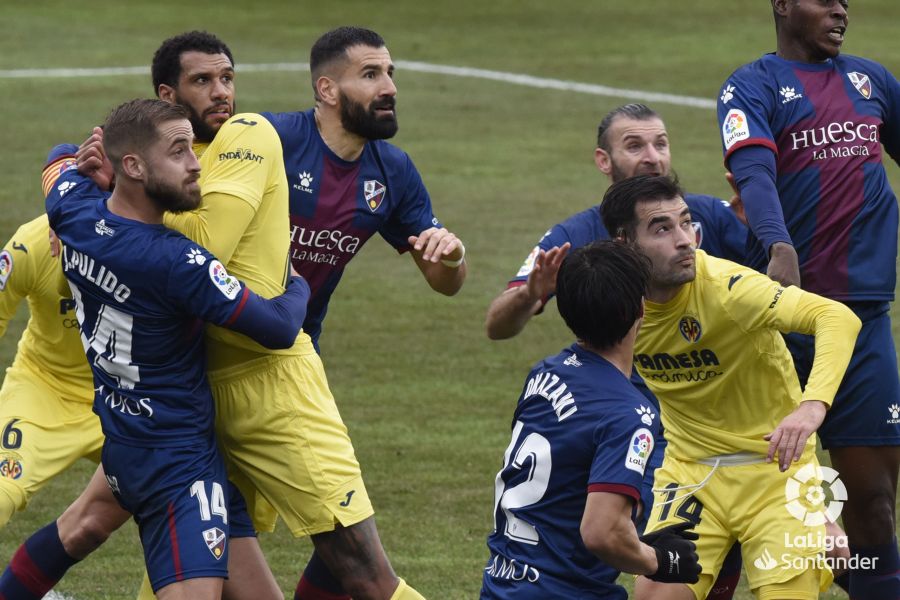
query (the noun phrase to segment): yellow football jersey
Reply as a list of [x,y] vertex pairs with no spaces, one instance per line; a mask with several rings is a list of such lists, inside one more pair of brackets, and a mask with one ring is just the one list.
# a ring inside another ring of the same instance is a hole
[[93,380],[80,337],[73,298],[60,294],[66,288],[58,259],[51,257],[48,237],[49,225],[45,214],[19,227],[0,255],[0,335],[5,334],[9,321],[15,314],[20,301],[26,298],[31,316],[19,342],[15,359],[8,371],[38,377],[62,398],[88,403],[93,403]]
[[[677,459],[692,460],[742,451],[765,454],[769,445],[763,438],[803,400],[818,399],[830,405],[848,364],[861,323],[847,307],[794,287],[784,288],[764,275],[731,262],[710,257],[698,249],[696,256],[696,280],[683,286],[675,298],[664,304],[647,302],[644,320],[635,345],[635,367],[661,402],[663,424],[669,444],[667,452]],[[807,387],[802,395],[792,359],[780,333],[794,331],[816,335],[816,360]],[[808,441],[807,452],[813,451],[815,444],[814,436]]]
[[[206,248],[227,266],[229,274],[245,282],[255,293],[271,298],[284,292],[289,266],[289,219],[288,190],[280,139],[271,124],[259,114],[243,113],[234,116],[221,127],[214,140],[207,146],[194,146],[200,158],[203,202],[197,210],[176,215],[167,213],[164,224],[181,232]],[[285,350],[268,350],[247,337],[223,328],[207,326],[210,371],[216,370],[274,353],[295,354],[314,351],[307,334],[301,333],[293,348]]]

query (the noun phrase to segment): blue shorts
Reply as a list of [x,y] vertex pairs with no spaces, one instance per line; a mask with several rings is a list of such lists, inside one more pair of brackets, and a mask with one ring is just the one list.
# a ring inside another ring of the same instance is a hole
[[242,496],[227,479],[223,460],[217,449],[214,439],[210,438],[206,443],[177,448],[144,448],[127,445],[107,439],[103,448],[101,458],[110,487],[120,504],[133,515],[138,525],[148,574],[154,592],[172,583],[198,577],[227,577],[228,546],[227,539],[237,533],[242,536],[255,534]]
[[[847,304],[862,321],[862,327],[856,343],[851,361],[831,408],[818,432],[823,448],[862,446],[900,446],[900,380],[897,369],[897,360],[887,302],[857,302]],[[790,333],[784,337],[793,356],[801,385],[805,386],[811,369],[814,352],[814,337]]]

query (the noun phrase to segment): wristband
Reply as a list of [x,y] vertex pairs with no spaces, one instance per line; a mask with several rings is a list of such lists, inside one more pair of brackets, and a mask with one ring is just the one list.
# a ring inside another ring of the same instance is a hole
[[455,260],[445,259],[441,259],[441,263],[447,267],[452,268],[457,268],[464,262],[466,251],[464,246],[461,241],[460,244],[461,256]]

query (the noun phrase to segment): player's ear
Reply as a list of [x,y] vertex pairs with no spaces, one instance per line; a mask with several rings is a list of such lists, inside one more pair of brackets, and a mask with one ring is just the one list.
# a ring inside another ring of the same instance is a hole
[[339,94],[338,86],[336,81],[327,76],[323,75],[316,79],[315,86],[316,96],[318,100],[328,105],[333,107],[338,104]]
[[598,146],[595,150],[594,159],[595,164],[599,170],[609,177],[612,171],[612,161],[608,152]]
[[773,10],[777,16],[783,17],[787,15],[788,9],[789,0],[772,0]]
[[122,173],[129,178],[139,180],[143,179],[146,170],[146,166],[139,156],[135,154],[127,154],[122,158],[121,165]]
[[160,100],[171,103],[175,103],[176,89],[166,84],[159,84],[157,91],[157,95]]

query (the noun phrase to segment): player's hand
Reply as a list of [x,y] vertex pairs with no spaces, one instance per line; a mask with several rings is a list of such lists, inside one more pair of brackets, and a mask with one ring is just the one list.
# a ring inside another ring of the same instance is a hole
[[415,251],[421,251],[423,260],[436,263],[443,259],[456,260],[463,257],[463,244],[453,233],[444,228],[431,227],[423,231],[417,236],[409,236],[408,241]]
[[692,530],[695,523],[685,522],[669,526],[645,535],[640,538],[643,543],[653,548],[656,552],[658,567],[656,572],[646,576],[651,580],[667,583],[698,583],[701,568],[694,541],[699,540],[699,535]]
[[768,265],[767,274],[770,278],[786,286],[792,285],[800,287],[800,276],[798,256],[794,247],[789,244],[782,242],[777,242],[770,247],[770,260]]
[[58,257],[61,251],[61,243],[54,230],[52,228],[48,230],[48,235],[50,247],[50,251],[51,257],[55,258]]
[[80,145],[76,155],[77,170],[81,174],[91,178],[102,190],[110,190],[113,178],[113,169],[111,163],[106,156],[102,146],[103,134],[101,127],[95,127],[91,135]]
[[799,406],[782,420],[772,433],[763,437],[770,442],[766,459],[770,464],[777,453],[780,471],[785,472],[790,466],[791,462],[798,462],[805,448],[808,438],[815,433],[824,420],[827,410],[826,403],[816,400],[802,401]]
[[557,277],[560,267],[572,244],[567,242],[560,246],[554,247],[546,251],[540,249],[535,259],[534,264],[526,283],[529,297],[536,301],[547,297],[556,292]]
[[734,194],[729,201],[730,208],[735,215],[745,226],[749,226],[745,211],[743,202],[733,174],[727,170],[725,176],[733,191]]

